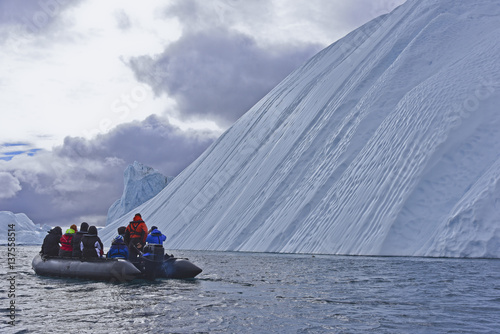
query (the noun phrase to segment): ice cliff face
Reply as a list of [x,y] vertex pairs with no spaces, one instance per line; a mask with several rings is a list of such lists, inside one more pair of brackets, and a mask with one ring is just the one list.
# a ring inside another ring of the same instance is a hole
[[[500,257],[500,1],[410,0],[390,14],[370,22],[324,50],[290,75],[251,109],[161,193],[137,209],[149,225],[156,224],[168,237],[167,248],[272,252],[469,257]],[[129,217],[117,221],[103,231],[103,238],[109,240],[119,225],[126,224]]]
[[124,174],[124,190],[121,198],[112,205],[108,211],[107,221],[106,226],[110,223],[144,203],[158,194],[173,178],[166,177],[156,170],[150,167],[144,165],[136,161],[125,169]]
[[15,235],[15,241],[16,245],[23,244],[42,244],[45,237],[50,228],[47,226],[41,227],[35,224],[23,213],[14,214],[14,213],[7,211],[0,211],[0,245],[4,245],[10,242],[8,239],[8,232],[13,227]]

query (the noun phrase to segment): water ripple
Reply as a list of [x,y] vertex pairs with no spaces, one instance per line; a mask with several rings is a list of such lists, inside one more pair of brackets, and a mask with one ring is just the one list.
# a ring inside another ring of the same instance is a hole
[[[16,276],[16,329],[0,323],[0,332],[13,333],[68,332],[68,323],[80,333],[158,332],[163,333],[221,333],[225,332],[288,333],[374,332],[387,333],[442,333],[453,332],[494,333],[500,326],[498,315],[500,311],[500,261],[490,260],[463,260],[318,256],[240,253],[186,252],[182,253],[205,270],[198,278],[191,280],[160,280],[153,282],[141,280],[125,283],[113,283],[41,277],[32,273],[31,260],[40,247],[24,247],[19,250],[19,267]],[[6,305],[10,301],[7,297],[6,274],[1,274],[0,304]],[[4,306],[0,313],[7,320],[8,312]]]

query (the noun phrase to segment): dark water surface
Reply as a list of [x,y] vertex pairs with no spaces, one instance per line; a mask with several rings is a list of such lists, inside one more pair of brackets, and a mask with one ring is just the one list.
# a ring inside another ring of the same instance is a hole
[[[177,257],[186,257],[205,270],[196,280],[161,280],[156,282],[138,281],[121,284],[35,276],[30,263],[40,247],[17,247],[15,275],[8,269],[7,248],[2,246],[0,250],[0,275],[1,333],[287,333],[500,333],[500,260],[488,260],[354,257],[176,251]],[[9,304],[15,302],[15,326],[9,325]],[[15,297],[9,297],[10,281],[13,276],[15,280]]]

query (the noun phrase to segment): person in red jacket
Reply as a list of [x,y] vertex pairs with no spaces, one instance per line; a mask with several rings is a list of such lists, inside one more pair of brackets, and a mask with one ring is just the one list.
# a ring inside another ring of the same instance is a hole
[[60,239],[60,242],[61,246],[59,250],[59,257],[72,257],[72,253],[73,249],[72,244],[72,239],[77,229],[76,225],[73,224],[66,232]]
[[125,233],[125,242],[129,248],[129,260],[133,261],[137,258],[140,252],[146,243],[146,239],[148,234],[148,230],[146,225],[139,213],[137,213],[127,227]]

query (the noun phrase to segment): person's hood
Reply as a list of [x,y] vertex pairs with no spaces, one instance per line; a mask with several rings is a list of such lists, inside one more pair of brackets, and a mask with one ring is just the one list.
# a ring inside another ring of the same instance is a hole
[[94,226],[90,226],[88,230],[88,235],[93,235],[97,236],[98,235],[97,228]]
[[47,232],[50,234],[62,235],[62,231],[61,227],[57,226],[53,228],[49,231]]
[[88,223],[84,222],[82,222],[80,226],[80,231],[83,232],[87,232],[89,227]]

